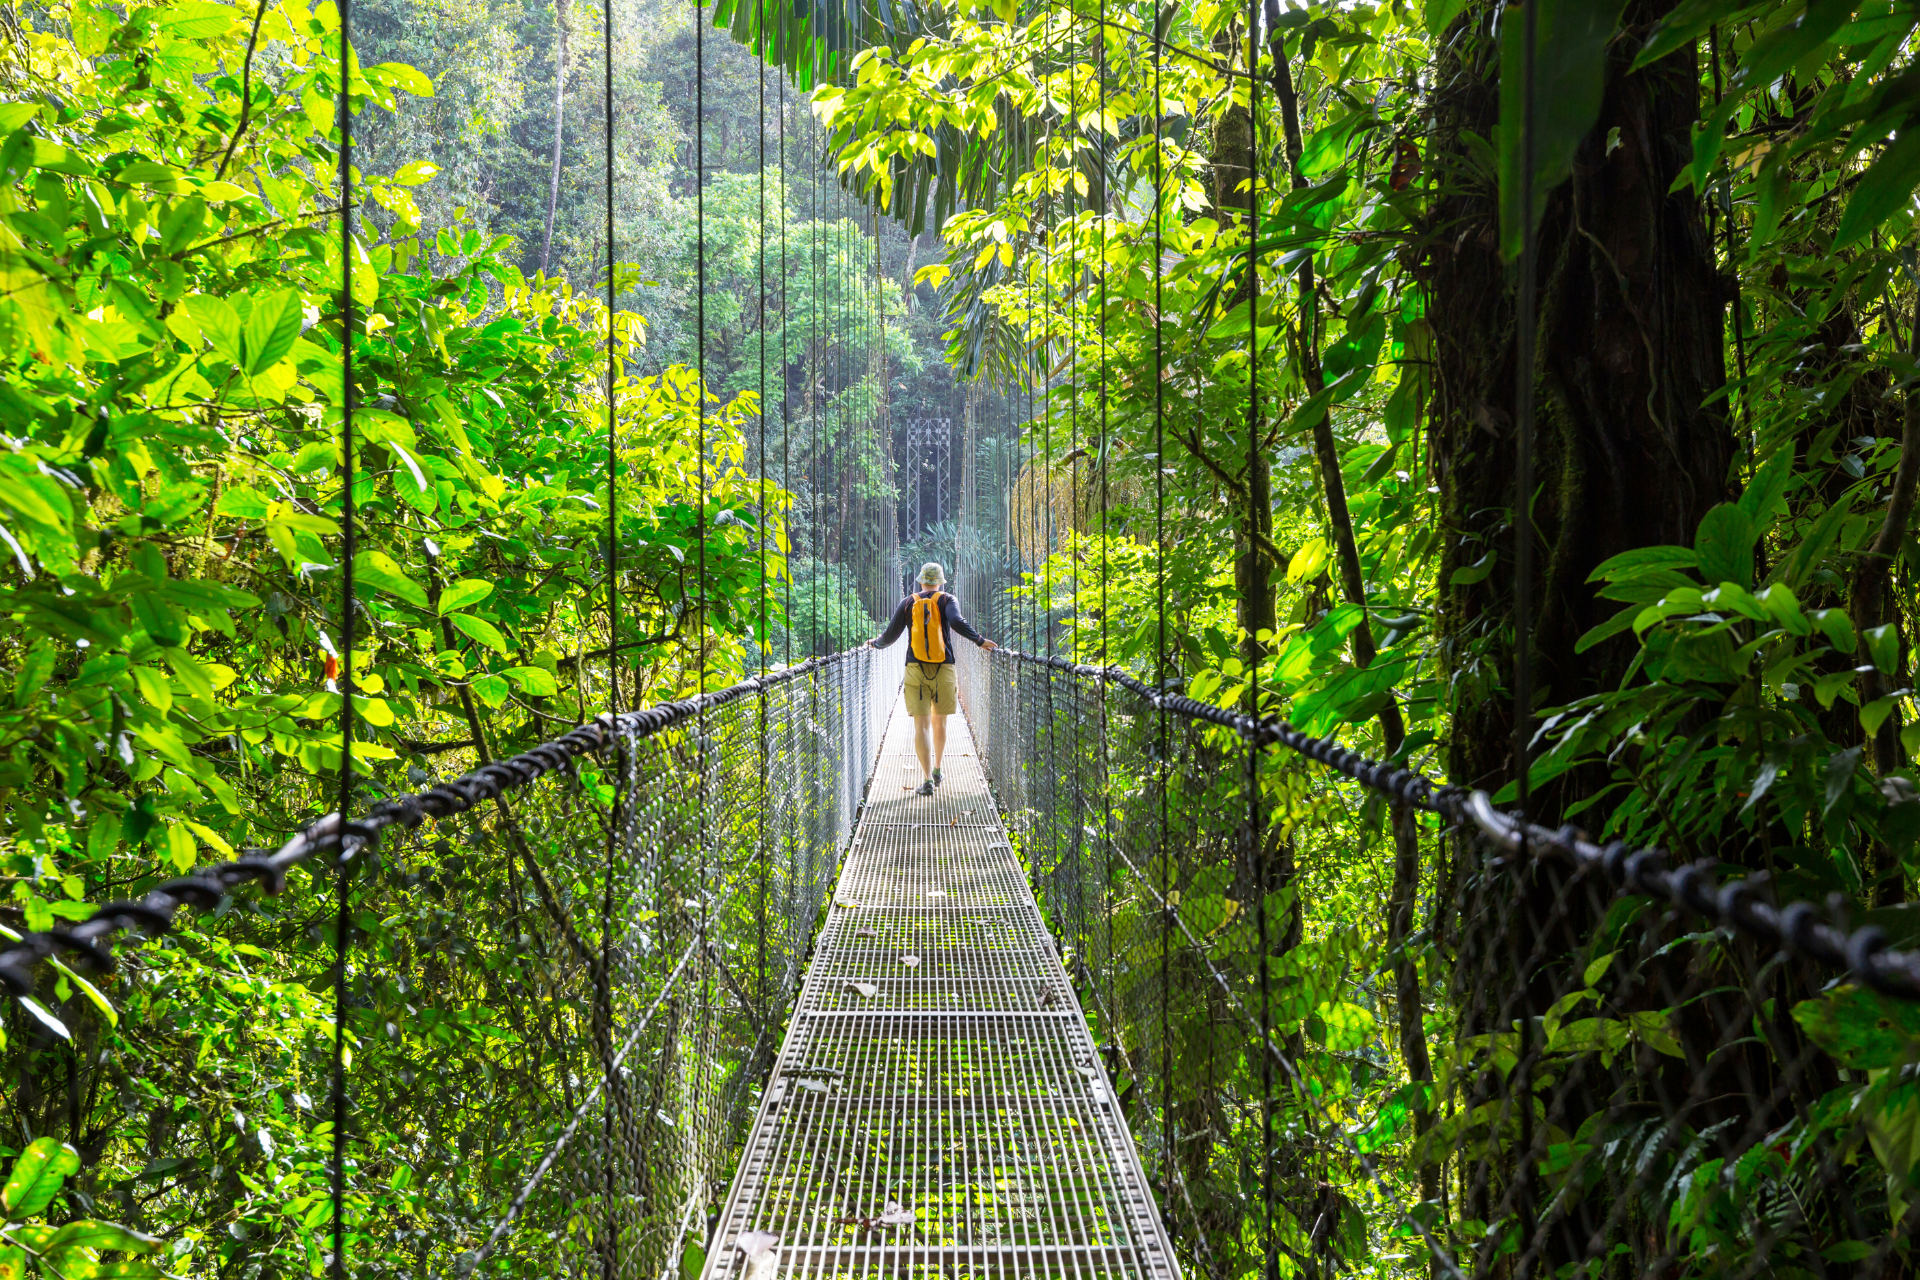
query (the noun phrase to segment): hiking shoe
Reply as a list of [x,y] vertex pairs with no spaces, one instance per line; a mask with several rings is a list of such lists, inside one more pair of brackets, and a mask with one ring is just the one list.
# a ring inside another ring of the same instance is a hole
[[922,796],[930,796],[934,794],[934,783],[930,780],[925,780],[916,790],[915,794]]
[[941,768],[936,768],[932,770],[931,779],[932,784],[937,787],[942,782],[942,773]]

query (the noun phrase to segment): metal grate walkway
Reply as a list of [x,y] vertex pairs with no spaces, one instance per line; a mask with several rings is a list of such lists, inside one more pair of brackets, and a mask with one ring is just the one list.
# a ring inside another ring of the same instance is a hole
[[1179,1275],[1127,1129],[1064,971],[990,797],[962,716],[950,718],[944,785],[931,797],[918,797],[911,720],[896,708],[842,876],[713,1242],[705,1275],[714,1280],[862,1275],[968,1277],[1173,1278]]

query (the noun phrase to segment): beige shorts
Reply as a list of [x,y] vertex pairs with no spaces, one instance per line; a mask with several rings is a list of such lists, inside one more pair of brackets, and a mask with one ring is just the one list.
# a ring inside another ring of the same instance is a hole
[[[907,709],[912,717],[924,716],[936,711],[943,715],[953,713],[957,708],[957,686],[955,668],[951,663],[928,667],[909,657],[906,663],[903,689]],[[936,673],[931,679],[927,674],[930,669]]]

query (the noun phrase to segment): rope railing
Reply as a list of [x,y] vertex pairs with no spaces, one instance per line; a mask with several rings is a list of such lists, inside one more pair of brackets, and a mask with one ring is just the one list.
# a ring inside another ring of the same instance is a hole
[[1378,762],[1342,746],[1336,737],[1308,735],[1278,716],[1254,717],[1171,692],[1162,693],[1118,667],[1093,665],[1001,648],[1005,660],[1044,667],[1125,688],[1170,715],[1229,729],[1256,745],[1277,744],[1329,768],[1398,803],[1442,816],[1455,825],[1471,822],[1481,835],[1507,852],[1529,857],[1551,856],[1603,871],[1619,891],[1669,902],[1768,945],[1787,949],[1835,969],[1854,974],[1878,993],[1920,1002],[1920,953],[1890,949],[1885,931],[1872,924],[1853,929],[1821,919],[1833,911],[1802,900],[1777,906],[1764,900],[1764,875],[1721,883],[1713,878],[1714,860],[1703,860],[1668,869],[1666,851],[1619,842],[1597,843],[1572,824],[1550,829],[1496,808],[1487,792],[1442,784],[1417,771]]
[[391,828],[411,831],[430,819],[446,819],[507,795],[586,756],[602,755],[623,740],[640,740],[738,700],[806,676],[850,656],[846,653],[813,659],[706,694],[615,715],[605,713],[556,738],[504,760],[487,763],[455,779],[371,806],[364,816],[342,823],[339,812],[328,813],[306,826],[270,855],[261,850],[157,885],[137,899],[110,901],[73,928],[30,931],[0,953],[0,981],[15,995],[31,993],[39,964],[63,952],[76,953],[102,973],[115,967],[110,943],[118,934],[138,931],[149,935],[170,930],[181,906],[207,911],[217,908],[236,888],[257,881],[270,896],[284,891],[288,870],[322,853],[337,853],[345,863]]
[[[1108,1059],[1182,1265],[1208,1277],[1327,1274],[1393,1257],[1433,1276],[1751,1275],[1815,1260],[1812,1274],[1902,1274],[1920,1213],[1899,1190],[1903,1156],[1885,1143],[1920,1047],[1915,956],[1809,902],[1767,903],[1764,871],[1718,882],[1708,862],[1669,868],[1663,851],[1595,841],[1572,826],[1551,830],[1496,808],[1489,796],[1364,756],[1274,717],[1254,717],[1161,690],[1120,669],[1005,650],[986,658],[962,652],[961,694],[996,795]],[[1368,850],[1363,813],[1312,781],[1318,765],[1376,797],[1391,838]],[[1413,897],[1377,906],[1402,859],[1411,859]],[[1332,827],[1315,815],[1330,805],[1349,816]]]
[[[899,681],[899,655],[859,648],[752,677],[717,692],[596,718],[534,748],[352,815],[325,814],[272,852],[257,851],[101,907],[72,928],[31,932],[0,953],[0,973],[14,993],[47,1002],[126,1074],[158,1081],[174,1115],[224,1097],[207,1124],[180,1125],[165,1148],[169,1168],[196,1171],[161,1194],[193,1200],[192,1220],[228,1219],[253,1252],[303,1266],[283,1206],[292,1192],[237,1209],[222,1179],[235,1164],[300,1158],[328,1133],[301,1120],[331,1069],[335,1034],[322,1014],[274,1027],[299,998],[248,987],[236,1016],[276,1036],[273,1052],[245,1060],[258,1079],[215,1078],[172,1038],[218,1000],[247,952],[309,955],[321,970],[308,984],[344,1009],[349,1124],[378,1113],[387,1142],[349,1147],[342,1209],[351,1273],[403,1265],[404,1274],[653,1278],[697,1265],[705,1218],[737,1154],[862,804]],[[116,1028],[105,1028],[47,960],[80,961],[107,972],[119,958],[119,976],[100,993],[124,1005]],[[133,1186],[150,1160],[135,1124],[89,1157],[100,1184]],[[344,890],[349,923],[342,960],[308,918]],[[65,1076],[17,1081],[23,1097],[57,1097]],[[256,1154],[235,1156],[221,1117],[231,1113]],[[291,868],[312,868],[314,893],[285,893]],[[200,954],[184,987],[174,947]],[[137,950],[125,942],[172,933],[178,941]],[[183,907],[219,912],[188,929]]]

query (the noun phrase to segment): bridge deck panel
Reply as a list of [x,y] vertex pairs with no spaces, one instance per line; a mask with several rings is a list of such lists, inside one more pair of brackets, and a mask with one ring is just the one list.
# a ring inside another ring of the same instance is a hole
[[[719,1226],[706,1274],[713,1280],[847,1276],[1058,1277],[1062,1280],[1175,1280],[1177,1271],[1125,1122],[1055,949],[993,806],[962,718],[952,718],[944,784],[933,797],[916,796],[910,720],[896,713],[829,913]],[[751,1232],[773,1233],[780,1243],[752,1262],[734,1244]],[[912,1224],[875,1222],[891,1205],[914,1211]]]

